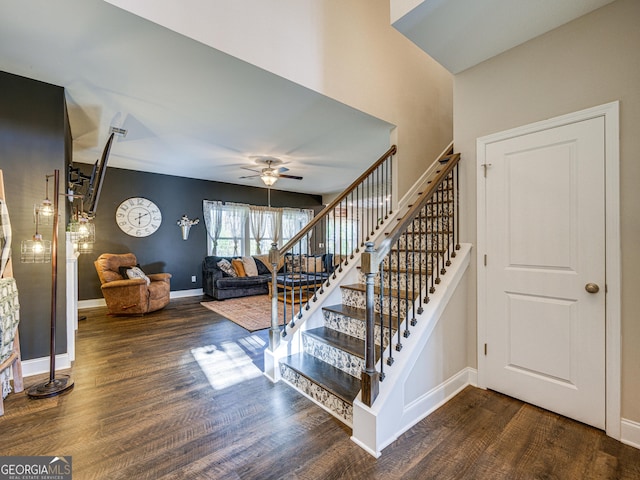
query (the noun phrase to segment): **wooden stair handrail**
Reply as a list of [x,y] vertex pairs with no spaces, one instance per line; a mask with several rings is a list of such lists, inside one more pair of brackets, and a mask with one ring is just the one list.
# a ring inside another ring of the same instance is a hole
[[408,228],[418,214],[425,205],[433,196],[443,181],[458,163],[460,159],[460,153],[444,154],[437,161],[444,166],[430,182],[427,188],[421,196],[420,201],[414,203],[411,207],[387,236],[377,247],[375,253],[375,259],[371,261],[375,265],[379,265],[387,254],[391,251],[391,248],[400,237]]
[[282,256],[296,243],[302,238],[331,211],[339,204],[353,191],[374,171],[386,160],[397,152],[397,147],[394,145],[386,152],[363,173],[335,199],[329,204],[317,215],[299,232],[291,239],[283,247],[279,249],[279,255]]

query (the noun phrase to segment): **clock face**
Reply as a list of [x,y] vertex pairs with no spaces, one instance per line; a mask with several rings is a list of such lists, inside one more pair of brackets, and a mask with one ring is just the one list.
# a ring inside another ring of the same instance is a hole
[[156,231],[160,226],[162,220],[162,216],[160,210],[155,203],[147,199],[140,197],[132,197],[122,202],[116,210],[116,221],[120,229],[127,234],[136,237],[145,237],[150,235]]

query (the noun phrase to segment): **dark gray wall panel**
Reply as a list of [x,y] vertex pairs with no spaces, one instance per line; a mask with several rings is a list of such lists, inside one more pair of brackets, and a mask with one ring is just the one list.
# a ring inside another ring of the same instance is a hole
[[[13,268],[19,291],[21,320],[19,326],[22,354],[23,360],[49,356],[50,319],[51,264],[20,264],[20,241],[31,238],[35,230],[33,219],[33,205],[42,201],[45,194],[45,176],[58,168],[61,173],[60,189],[64,191],[65,159],[70,151],[64,92],[63,88],[3,72],[0,72],[0,167],[3,171],[7,201],[12,227]],[[66,270],[64,233],[67,216],[61,207],[59,236],[57,318],[56,353],[66,353]],[[51,240],[52,230],[50,226],[39,229],[45,239]],[[50,199],[52,199],[52,189],[50,184]]]
[[[131,252],[135,254],[143,270],[148,273],[168,272],[172,274],[171,291],[201,288],[201,263],[206,253],[206,231],[202,215],[202,203],[203,199],[237,202],[259,205],[267,205],[267,188],[251,187],[108,167],[95,218],[97,242],[93,253],[79,256],[79,300],[102,298],[99,281],[93,263],[101,253],[122,253]],[[153,201],[162,211],[162,223],[159,229],[148,237],[136,238],[123,233],[115,222],[115,210],[121,202],[129,197],[143,197]],[[320,196],[272,190],[271,203],[275,208],[283,206],[320,209],[322,205]],[[188,241],[182,240],[180,227],[176,224],[184,213],[190,218],[200,218],[200,223],[191,228]],[[117,155],[118,140],[111,148],[111,155]],[[191,275],[197,275],[196,283],[191,282]]]

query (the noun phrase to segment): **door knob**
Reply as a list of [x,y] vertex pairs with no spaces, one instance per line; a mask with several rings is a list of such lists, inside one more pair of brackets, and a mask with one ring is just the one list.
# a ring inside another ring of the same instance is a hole
[[585,290],[589,293],[595,294],[596,293],[599,291],[599,287],[597,284],[593,283],[587,283],[585,286]]

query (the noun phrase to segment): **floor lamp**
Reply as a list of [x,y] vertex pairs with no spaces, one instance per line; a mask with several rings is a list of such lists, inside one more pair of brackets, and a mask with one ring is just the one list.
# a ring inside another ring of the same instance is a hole
[[53,176],[54,180],[53,221],[53,230],[50,248],[45,247],[42,237],[38,234],[39,208],[36,208],[36,233],[31,241],[23,241],[21,247],[21,260],[26,263],[40,263],[47,262],[48,258],[46,252],[50,249],[51,262],[51,275],[52,279],[51,290],[50,337],[50,359],[49,380],[33,386],[27,390],[27,395],[35,399],[52,397],[73,389],[74,383],[70,376],[63,376],[56,378],[55,366],[56,344],[56,320],[57,298],[57,258],[59,215],[59,170],[55,170]]

